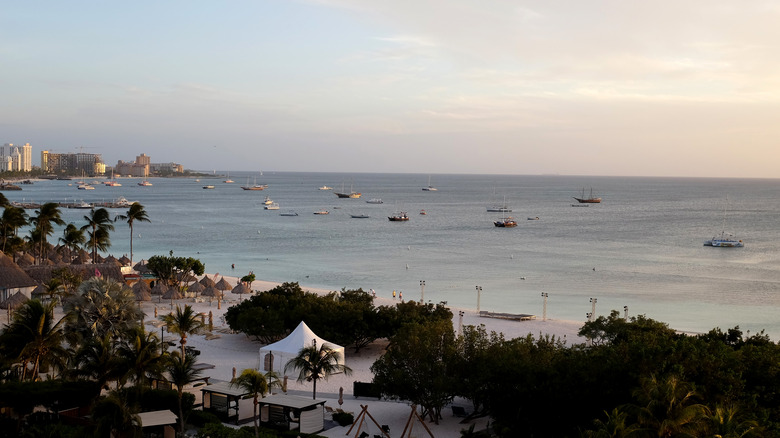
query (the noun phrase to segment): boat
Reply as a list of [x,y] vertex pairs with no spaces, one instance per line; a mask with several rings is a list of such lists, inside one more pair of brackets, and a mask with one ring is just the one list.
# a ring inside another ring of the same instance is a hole
[[723,248],[744,247],[744,244],[742,240],[737,240],[733,234],[722,232],[720,236],[716,236],[711,239],[704,242],[704,246],[719,247]]
[[373,204],[383,204],[383,203],[382,199],[378,198],[374,198],[367,200],[366,203]]
[[528,217],[527,220],[537,220],[541,219],[537,216],[538,217]]
[[486,209],[487,212],[512,212],[512,209],[507,206],[505,196],[503,202],[501,205],[488,206]]
[[215,189],[215,186],[213,185],[205,185],[201,188],[206,189]]
[[223,183],[234,183],[234,181],[229,177],[229,173],[228,171],[226,180],[223,181]]
[[431,185],[431,177],[429,174],[428,182],[428,186],[421,189],[424,191],[437,191],[438,189],[432,186]]
[[319,186],[318,190],[332,190],[332,187],[326,186],[328,185],[324,185],[320,187]]
[[362,219],[369,218],[370,216],[366,214],[350,214],[351,218],[357,218]]
[[515,227],[517,226],[517,222],[511,217],[505,217],[501,219],[494,221],[495,228],[496,227]]
[[723,248],[729,248],[744,247],[742,240],[738,240],[734,234],[728,233],[725,231],[726,219],[726,209],[724,206],[723,219],[723,224],[721,233],[719,236],[715,236],[711,239],[704,242],[704,246],[718,247]]
[[77,186],[78,190],[93,190],[96,189],[92,186],[88,184],[81,184]]
[[571,204],[571,207],[589,207],[589,205],[587,204]]
[[585,190],[583,187],[581,197],[572,197],[580,203],[584,204],[601,203],[602,198],[598,197],[594,197],[592,188],[590,189],[590,193],[588,197],[585,197]]
[[406,212],[402,211],[392,216],[388,216],[389,221],[408,221],[409,217]]
[[253,191],[258,191],[266,189],[269,185],[257,184],[257,179],[255,178],[254,184],[250,186],[249,184],[249,180],[247,177],[247,184],[246,186],[242,186],[240,187],[244,190]]
[[82,200],[80,203],[76,204],[73,205],[72,208],[79,209],[92,209],[93,207],[93,205]]
[[267,210],[279,210],[280,207],[278,203],[272,202],[273,203],[264,206],[264,209]]
[[0,190],[6,191],[19,191],[23,189],[20,186],[10,183],[3,181],[0,185]]
[[342,186],[342,191],[340,192],[333,192],[340,198],[353,198],[351,199],[359,198],[363,195],[362,194],[353,190],[351,185],[349,193],[344,192],[343,184]]
[[273,202],[269,196],[266,196],[264,201],[261,203],[264,205],[269,205],[273,204]]
[[422,215],[427,215],[427,212],[423,209],[422,209],[419,214]]
[[284,212],[280,213],[280,216],[298,216],[298,213],[294,211],[287,211],[289,212]]
[[140,186],[152,186],[153,184],[147,180],[148,176],[148,166],[146,166],[144,170],[145,170],[144,180],[138,183],[136,183]]
[[329,211],[327,210],[320,210],[316,211],[312,214],[319,215],[325,215],[329,214]]
[[104,184],[105,186],[114,187],[118,187],[122,186],[122,184],[115,180],[113,171],[112,169],[111,180],[105,182]]

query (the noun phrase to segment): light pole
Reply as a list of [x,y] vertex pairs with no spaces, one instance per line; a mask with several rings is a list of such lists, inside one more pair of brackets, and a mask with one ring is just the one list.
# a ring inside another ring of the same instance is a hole
[[458,332],[458,336],[461,336],[462,334],[462,323],[463,317],[465,312],[461,311],[459,311],[459,317]]
[[478,294],[477,307],[477,311],[479,314],[480,310],[480,304],[482,287],[480,286],[476,286],[476,290]]
[[589,321],[592,321],[595,316],[595,311],[597,300],[597,298],[590,298],[590,302],[592,303],[592,312],[591,310]]
[[624,318],[627,322],[628,316],[628,307],[626,304],[624,307]]
[[424,304],[424,288],[426,283],[425,280],[420,280],[421,292],[421,299],[420,303],[423,304]]
[[541,295],[544,299],[543,312],[543,321],[546,321],[547,307],[547,303],[548,293],[546,293],[542,292]]

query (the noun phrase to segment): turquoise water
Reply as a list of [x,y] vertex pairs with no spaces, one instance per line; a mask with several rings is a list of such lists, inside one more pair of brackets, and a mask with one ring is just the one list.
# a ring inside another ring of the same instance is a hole
[[[481,310],[542,315],[542,292],[548,293],[548,317],[583,321],[591,308],[590,297],[597,298],[596,315],[629,307],[629,314],[644,314],[681,330],[696,332],[737,326],[752,333],[765,328],[774,339],[780,339],[780,251],[775,243],[780,241],[778,180],[691,179],[546,176],[433,175],[431,183],[439,191],[425,192],[429,175],[395,174],[267,173],[260,175],[229,172],[235,184],[223,184],[222,179],[151,179],[153,187],[137,187],[136,180],[122,179],[123,187],[98,186],[94,191],[79,191],[67,181],[41,181],[18,192],[4,192],[10,200],[47,201],[109,201],[119,196],[144,204],[153,222],[135,225],[135,260],[169,252],[201,259],[209,272],[240,276],[252,271],[262,280],[297,281],[306,286],[336,290],[343,288],[372,288],[388,298],[393,290],[403,290],[405,299],[420,299],[420,280],[425,280],[425,299],[476,310],[478,285],[482,287]],[[707,248],[701,244],[724,228],[746,241],[744,249]],[[504,214],[486,212],[486,206],[503,203],[505,198],[518,222],[517,228],[499,229],[491,223]],[[129,227],[117,222],[111,251],[116,257],[129,252]],[[604,198],[602,203],[579,209],[570,206],[583,187]],[[361,199],[339,199],[331,192],[316,189],[324,184],[340,190],[342,186],[364,193]],[[270,187],[263,191],[242,191],[239,186],[254,178]],[[65,210],[65,219],[82,225],[85,210]],[[389,222],[386,217],[400,210],[409,211],[409,222]],[[263,210],[261,202],[267,195],[282,206],[278,211]],[[370,198],[382,198],[385,204],[366,204]],[[369,219],[352,219],[349,214],[369,214]],[[279,216],[290,209],[300,214],[296,217]],[[329,209],[330,215],[313,215],[319,209]],[[202,190],[204,184],[215,184],[215,190]]]

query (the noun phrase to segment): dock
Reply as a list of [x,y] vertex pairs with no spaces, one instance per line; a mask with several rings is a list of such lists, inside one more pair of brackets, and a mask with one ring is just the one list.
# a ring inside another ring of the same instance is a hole
[[536,320],[536,315],[528,314],[519,314],[501,313],[485,311],[480,311],[479,314],[480,317],[486,317],[504,319],[520,321],[532,320]]

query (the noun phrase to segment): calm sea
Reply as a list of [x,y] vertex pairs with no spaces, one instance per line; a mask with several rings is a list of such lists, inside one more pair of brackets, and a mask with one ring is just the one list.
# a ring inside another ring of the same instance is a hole
[[[542,292],[548,293],[547,317],[583,321],[592,308],[590,298],[597,298],[596,315],[606,315],[613,309],[649,316],[680,330],[698,332],[737,326],[752,333],[764,329],[776,340],[780,338],[780,251],[775,243],[780,242],[780,180],[698,179],[550,176],[432,175],[431,183],[438,191],[421,191],[428,183],[428,174],[244,173],[230,172],[233,184],[223,183],[224,177],[193,179],[152,179],[153,187],[139,187],[136,179],[121,179],[122,187],[97,186],[93,191],[77,190],[75,181],[40,181],[19,192],[3,192],[10,200],[47,201],[109,201],[119,196],[144,204],[152,221],[135,225],[135,260],[166,253],[196,257],[205,263],[207,272],[241,276],[253,271],[260,280],[296,281],[306,286],[336,290],[343,288],[374,288],[379,295],[389,297],[393,290],[403,291],[405,299],[421,299],[420,280],[425,280],[424,299],[476,310],[478,297],[476,286],[482,286],[480,310],[542,315]],[[745,241],[745,248],[723,249],[703,246],[703,242],[725,228]],[[486,212],[486,207],[507,202],[519,226],[503,230],[492,225],[504,214]],[[110,252],[117,256],[129,253],[129,227],[117,222]],[[571,198],[592,187],[603,203],[575,209]],[[338,199],[332,191],[317,190],[322,185],[362,192],[361,199]],[[65,210],[65,219],[82,226],[85,210]],[[406,210],[411,218],[409,222],[389,222],[387,216]],[[267,195],[282,206],[278,211],[264,210],[261,202]],[[265,191],[243,191],[239,186],[255,182],[270,185]],[[384,204],[366,204],[370,198],[382,198]],[[368,214],[369,219],[353,219],[349,214]],[[298,213],[297,218],[279,215],[290,210]],[[313,215],[319,209],[329,209],[330,215]],[[201,189],[206,183],[217,186],[212,190]]]

